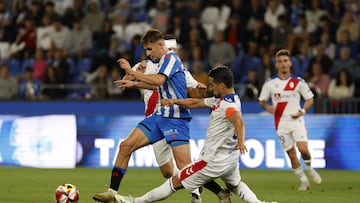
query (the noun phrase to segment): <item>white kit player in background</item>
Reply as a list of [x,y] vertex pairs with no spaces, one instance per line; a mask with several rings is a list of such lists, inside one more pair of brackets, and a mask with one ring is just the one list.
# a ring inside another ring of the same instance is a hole
[[[305,190],[309,189],[310,184],[297,156],[295,145],[298,149],[306,166],[306,170],[310,175],[316,184],[321,184],[321,177],[311,166],[311,155],[308,148],[308,138],[303,116],[313,103],[313,94],[304,80],[291,74],[291,70],[290,51],[286,50],[281,50],[276,53],[276,64],[275,64],[278,74],[269,80],[263,85],[259,99],[260,105],[270,113],[274,115],[276,131],[283,150],[287,152],[287,154],[290,159],[292,167],[295,173],[300,178],[301,184],[298,190]],[[303,97],[305,101],[303,108],[300,105],[301,97]],[[272,105],[268,104],[267,102],[271,97]]]
[[179,175],[171,177],[158,187],[152,190],[140,197],[119,196],[120,203],[143,203],[154,202],[165,199],[178,190],[184,188],[191,191],[202,186],[208,182],[217,178],[221,178],[225,183],[228,189],[247,202],[254,203],[262,203],[251,190],[241,179],[239,171],[239,155],[248,151],[244,143],[245,139],[245,130],[244,123],[241,116],[241,105],[239,97],[235,92],[233,86],[233,75],[230,69],[222,66],[212,69],[209,73],[209,83],[208,87],[209,91],[213,93],[214,97],[202,99],[193,98],[181,99],[165,99],[161,100],[161,105],[165,107],[169,107],[175,104],[189,108],[211,108],[212,110],[206,135],[206,139],[198,160],[181,169]]

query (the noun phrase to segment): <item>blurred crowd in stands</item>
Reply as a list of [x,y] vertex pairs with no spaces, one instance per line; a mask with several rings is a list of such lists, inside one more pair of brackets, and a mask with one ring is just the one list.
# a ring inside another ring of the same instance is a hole
[[[217,64],[229,65],[235,75],[236,89],[244,100],[257,100],[262,84],[275,73],[273,54],[279,49],[286,48],[292,51],[293,72],[307,81],[317,98],[342,99],[360,97],[360,1],[356,0],[52,0],[0,0],[0,99],[52,100],[57,99],[137,99],[141,97],[141,92],[133,89],[121,90],[113,86],[113,81],[122,78],[124,73],[119,67],[116,61],[122,57],[127,58],[132,65],[146,58],[140,40],[143,33],[150,28],[157,28],[165,33],[175,35],[179,44],[178,54],[186,67],[191,71],[195,79],[207,84],[207,71]],[[189,91],[190,96],[199,97],[195,91]]]

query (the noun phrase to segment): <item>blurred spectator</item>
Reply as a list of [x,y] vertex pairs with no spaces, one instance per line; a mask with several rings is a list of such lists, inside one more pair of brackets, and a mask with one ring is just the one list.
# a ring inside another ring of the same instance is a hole
[[307,69],[306,67],[306,72],[309,73],[311,72],[311,68],[313,63],[320,63],[324,73],[329,74],[331,71],[333,64],[333,62],[331,58],[325,53],[325,49],[324,45],[320,44],[314,48],[314,49],[312,57],[309,59],[309,63]]
[[94,35],[93,42],[93,60],[96,64],[94,65],[105,64],[109,67],[113,66],[110,64],[114,63],[114,59],[112,55],[110,55],[110,51],[109,51],[112,45],[112,41],[116,41],[117,45],[118,41],[116,37],[115,32],[113,29],[113,24],[111,20],[110,19],[106,19],[103,24],[100,32]]
[[202,68],[203,66],[204,70],[207,70],[208,65],[207,61],[206,56],[203,52],[203,49],[199,46],[194,46],[191,50],[190,56],[189,57],[190,63],[190,67],[186,67],[192,72],[191,67],[194,62],[198,61],[202,63]]
[[53,58],[51,62],[51,66],[55,69],[56,69],[56,80],[60,83],[64,84],[71,81],[71,79],[73,79],[77,73],[77,70],[75,70],[75,64],[71,64],[74,66],[70,67],[69,61],[71,61],[71,59],[67,59],[66,56],[66,51],[65,51],[61,49],[57,49],[53,50]]
[[310,3],[310,8],[308,8],[305,10],[305,14],[307,21],[308,22],[310,26],[314,26],[316,27],[319,23],[321,17],[325,15],[326,15],[326,13],[321,4],[321,0],[311,0]]
[[181,14],[179,13],[173,13],[168,25],[166,33],[168,34],[172,34],[178,40],[179,44],[185,45],[187,42],[189,38],[189,36],[187,32],[187,27],[186,29],[184,20]]
[[52,18],[58,15],[60,15],[60,14],[56,12],[55,7],[55,3],[52,1],[47,1],[43,4],[44,6],[44,10],[43,8],[44,13],[42,14],[43,16],[46,15],[50,16],[50,18]]
[[148,13],[148,15],[150,18],[150,23],[152,27],[158,29],[164,33],[167,31],[167,26],[169,22],[169,18],[171,11],[169,7],[168,8],[168,4],[167,0],[157,0],[157,2],[155,8],[150,9]]
[[340,70],[341,69],[345,67],[351,74],[352,70],[356,67],[357,62],[355,59],[351,58],[351,52],[349,48],[347,47],[342,47],[340,50],[340,58],[335,60],[331,70],[329,73],[329,74],[331,77],[335,77]]
[[7,10],[6,9],[6,5],[5,1],[0,1],[0,41],[3,41],[8,40],[6,35],[10,25],[11,25],[11,15],[9,11]]
[[258,15],[260,16],[254,16],[254,23],[253,27],[250,28],[249,33],[249,40],[252,41],[256,42],[259,46],[259,53],[262,54],[263,54],[268,50],[269,46],[272,42],[272,38],[273,32],[272,28],[267,24],[264,21],[263,16]]
[[36,100],[39,99],[41,87],[41,81],[37,79],[34,78],[33,74],[34,72],[32,67],[30,66],[28,66],[25,70],[24,78],[19,82],[19,88],[18,95],[20,99],[32,100]]
[[109,85],[107,85],[109,96],[112,98],[120,98],[121,94],[122,94],[123,90],[115,85],[114,82],[114,81],[119,80],[121,80],[123,76],[122,75],[119,68],[116,66],[114,66],[111,70],[110,76],[107,83]]
[[249,20],[254,13],[253,13],[249,5],[251,3],[244,1],[246,0],[229,0],[229,2],[228,4],[230,8],[230,16],[237,15],[238,15],[239,20],[243,26],[246,26]]
[[36,28],[34,24],[34,20],[33,19],[29,17],[28,19],[28,16],[25,20],[24,27],[19,31],[17,36],[16,39],[16,44],[19,45],[23,43],[24,45],[24,47],[22,51],[21,52],[21,56],[25,58],[28,58],[33,57],[36,47]]
[[34,78],[39,80],[42,81],[44,80],[45,69],[46,71],[48,64],[44,56],[44,51],[40,49],[37,49],[35,53],[35,59],[32,64],[33,69],[34,73]]
[[340,35],[339,40],[336,45],[335,55],[335,59],[339,59],[340,55],[340,50],[345,47],[348,47],[350,52],[350,57],[355,60],[359,59],[358,58],[358,49],[357,45],[355,41],[351,40],[350,36],[350,32],[347,30],[345,29],[341,31]]
[[324,33],[326,32],[322,33],[320,40],[320,44],[323,48],[324,46],[324,51],[327,56],[332,60],[335,58],[335,53],[336,47],[335,43],[331,42],[330,39],[329,33]]
[[61,88],[61,86],[59,85],[63,84],[61,80],[61,77],[58,71],[53,65],[49,65],[46,70],[44,76],[43,84],[43,88],[41,94],[41,98],[46,100],[53,99],[61,99],[65,98],[65,93],[66,93],[65,89]]
[[28,7],[27,3],[26,5],[26,0],[17,0],[14,7],[12,14],[12,25],[15,30],[16,30],[17,26],[19,26],[23,25],[24,21],[25,20]]
[[349,71],[347,69],[343,68],[336,74],[335,78],[331,79],[328,90],[328,94],[329,98],[334,99],[340,99],[338,100],[352,98],[354,94],[355,89],[355,85],[353,81]]
[[185,50],[184,51],[188,52],[194,48],[194,47],[198,46],[201,48],[201,52],[205,54],[206,55],[208,55],[208,46],[209,46],[206,42],[202,37],[198,31],[197,29],[193,29],[188,32],[189,39],[186,44],[185,44],[181,47]]
[[328,2],[326,5],[326,9],[327,15],[331,23],[331,27],[332,26],[335,28],[333,29],[337,29],[340,23],[340,21],[343,17],[343,16],[346,11],[346,5],[345,1],[341,0],[328,0]]
[[101,27],[105,18],[105,14],[104,13],[101,9],[99,2],[99,0],[89,0],[87,3],[87,11],[83,19],[83,23],[89,27],[89,28],[92,32],[94,34],[98,33],[101,29]]
[[342,37],[342,32],[346,29],[349,33],[350,40],[353,41],[357,42],[359,40],[359,36],[360,26],[354,19],[353,12],[351,11],[349,11],[344,14],[343,18],[342,18],[336,33],[336,38],[338,42],[340,42]]
[[83,19],[84,15],[85,17],[84,6],[84,1],[86,0],[73,0],[73,5],[70,7],[68,7],[66,8],[62,18],[62,23],[70,29],[71,29],[73,25],[73,21],[76,19]]
[[269,0],[264,17],[266,23],[272,27],[274,29],[280,26],[277,24],[279,23],[278,18],[280,17],[278,16],[284,15],[286,11],[284,5],[278,0]]
[[326,15],[322,15],[324,16],[320,17],[319,22],[320,23],[316,24],[317,27],[312,37],[312,44],[316,44],[320,43],[321,39],[321,35],[324,33],[328,33],[330,42],[336,43],[336,29],[331,26],[328,18]]
[[132,38],[131,42],[130,49],[132,52],[133,57],[132,55],[133,60],[135,63],[141,61],[141,54],[145,51],[142,44],[141,43],[141,37],[140,35],[136,35]]
[[278,22],[276,27],[273,30],[272,40],[272,44],[273,48],[272,47],[270,51],[273,51],[284,48],[288,48],[291,50],[292,50],[293,40],[295,39],[289,37],[293,35],[291,26],[288,25],[287,20],[285,15],[280,15],[278,18]]
[[108,89],[108,76],[107,67],[104,65],[99,65],[96,70],[87,76],[86,79],[87,84],[88,84],[92,85],[91,92],[90,94],[85,97],[88,99],[104,99],[108,98],[109,94]]
[[71,31],[70,32],[70,46],[69,48],[70,56],[75,56],[80,54],[89,55],[92,49],[92,34],[89,28],[81,22],[81,19],[75,19],[73,22],[73,26]]
[[258,78],[260,86],[262,86],[265,82],[267,80],[273,76],[276,72],[276,70],[275,66],[272,62],[272,57],[270,53],[267,52],[263,54],[261,60],[261,64],[262,64],[259,70],[258,71]]
[[147,21],[147,16],[145,11],[147,0],[119,0],[125,2],[128,6],[130,10],[130,18],[129,20],[133,22]]
[[51,40],[52,48],[57,49],[63,49],[68,50],[70,46],[70,29],[62,24],[60,16],[57,16],[53,18],[52,26],[49,32]]
[[246,26],[248,30],[254,26],[255,17],[256,18],[261,17],[264,21],[264,15],[266,11],[266,8],[264,4],[263,5],[261,0],[250,0],[249,10],[251,14],[250,18],[248,19],[246,23],[247,23]]
[[188,30],[195,30],[197,31],[199,35],[201,40],[206,43],[207,43],[208,39],[209,41],[208,35],[204,28],[200,22],[200,18],[198,14],[194,13],[193,13],[188,20]]
[[214,67],[216,63],[217,64],[220,63],[224,65],[230,65],[235,58],[236,57],[234,48],[231,45],[231,44],[226,41],[224,41],[224,35],[222,31],[218,30],[219,31],[215,31],[213,44],[211,43],[208,55],[208,58],[210,66]]
[[[192,69],[191,73],[193,77],[195,80],[204,84],[207,85],[208,81],[208,75],[206,71],[204,70],[203,65],[201,61],[194,61],[192,64]],[[206,96],[206,92],[205,91],[201,91],[197,89],[188,89],[188,96],[194,98],[202,98]]]
[[247,47],[248,37],[248,33],[245,26],[241,20],[240,16],[236,13],[232,13],[229,18],[227,24],[227,25],[224,31],[225,41],[226,41],[232,45],[237,55],[241,50],[242,52],[243,47]]
[[260,89],[260,84],[257,77],[257,70],[255,69],[250,69],[247,74],[247,77],[244,78],[240,86],[240,95],[241,99],[248,100],[257,100],[259,95]]
[[26,18],[30,18],[34,20],[34,25],[37,26],[41,25],[41,21],[43,13],[41,9],[41,2],[38,0],[32,0],[30,4],[29,10],[28,11],[26,15]]
[[312,24],[308,24],[308,23],[304,14],[300,14],[298,17],[298,25],[293,28],[293,31],[297,38],[298,41],[299,39],[302,43],[306,43],[309,44],[310,37],[315,30],[316,29],[316,25]]
[[308,83],[310,88],[314,93],[314,95],[317,95],[323,97],[327,97],[329,82],[330,82],[330,78],[328,74],[323,73],[323,68],[319,62],[314,62],[310,68],[311,70],[310,74],[307,79],[304,77],[305,79]]
[[123,0],[119,0],[121,1],[118,1],[113,10],[108,14],[108,18],[114,21],[117,21],[126,22],[129,20],[130,12],[130,8],[127,2]]
[[0,100],[7,99],[13,99],[16,97],[18,90],[18,84],[16,78],[10,75],[9,69],[7,65],[1,65],[0,68]]
[[52,18],[48,15],[44,15],[42,19],[42,22],[40,27],[39,25],[36,29],[36,32],[37,36],[36,43],[38,50],[39,48],[45,50],[47,50],[46,51],[51,49],[52,45],[51,39],[50,35],[52,27]]
[[299,17],[300,15],[304,15],[304,10],[305,10],[304,6],[306,6],[303,4],[305,3],[300,0],[291,0],[290,3],[289,3],[286,5],[289,18],[290,22],[290,24],[294,27],[296,27],[299,23]]

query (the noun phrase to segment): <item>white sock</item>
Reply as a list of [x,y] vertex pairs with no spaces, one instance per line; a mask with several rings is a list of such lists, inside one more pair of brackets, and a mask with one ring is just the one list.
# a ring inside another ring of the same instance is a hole
[[239,196],[240,198],[249,203],[258,203],[259,201],[255,194],[254,193],[245,183],[241,181],[238,186],[233,189],[232,192],[233,192]]
[[200,192],[198,187],[197,189],[196,189],[192,191],[191,190],[191,194],[196,194],[199,198],[200,196]]
[[172,176],[178,175],[180,171],[176,166],[175,164],[173,170],[173,175]]
[[173,187],[172,182],[172,178],[168,178],[163,184],[156,188],[155,188],[147,193],[140,197],[134,198],[134,203],[148,203],[157,201],[165,199],[170,196],[170,195],[176,191]]
[[293,169],[295,174],[298,176],[301,182],[308,182],[308,179],[304,172],[304,171],[301,166],[299,168],[295,169]]

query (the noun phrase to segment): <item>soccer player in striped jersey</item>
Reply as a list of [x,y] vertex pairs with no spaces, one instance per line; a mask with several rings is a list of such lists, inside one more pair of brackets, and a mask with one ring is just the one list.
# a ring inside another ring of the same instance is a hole
[[222,66],[212,69],[209,73],[209,83],[208,87],[209,91],[213,93],[214,97],[202,99],[192,98],[182,99],[170,98],[161,100],[161,104],[165,107],[168,106],[179,105],[188,108],[211,108],[212,110],[206,135],[206,139],[198,160],[188,165],[180,171],[179,175],[168,179],[160,186],[148,192],[144,195],[136,198],[118,195],[118,198],[121,203],[145,203],[154,202],[165,199],[181,188],[185,188],[191,191],[203,185],[209,181],[220,178],[224,181],[228,189],[247,202],[252,203],[262,203],[253,192],[241,179],[239,171],[239,155],[248,152],[245,143],[245,128],[241,113],[241,105],[240,100],[233,87],[234,79],[231,70],[227,67]]
[[[295,173],[300,178],[301,184],[298,190],[305,190],[309,189],[310,184],[297,156],[295,145],[296,145],[306,166],[306,170],[310,175],[316,184],[321,184],[321,177],[311,166],[311,155],[308,148],[308,138],[303,116],[313,103],[313,94],[306,83],[303,79],[292,75],[291,68],[290,51],[282,49],[278,51],[275,56],[276,58],[275,66],[278,72],[277,75],[274,76],[263,85],[259,99],[260,105],[268,111],[269,113],[274,114],[275,123],[275,127],[279,140],[284,151],[286,151],[289,158],[290,158],[292,167]],[[303,107],[300,106],[301,96],[306,100]],[[267,102],[271,97],[272,105]]]
[[[116,195],[122,179],[126,172],[131,153],[144,146],[155,143],[163,139],[171,146],[173,155],[176,163],[176,168],[182,168],[191,162],[189,139],[189,124],[191,117],[189,110],[183,107],[178,106],[170,108],[165,108],[157,105],[155,112],[138,124],[129,135],[121,144],[116,158],[115,165],[112,171],[111,181],[109,191],[96,194],[92,198],[98,201],[111,203],[117,202]],[[167,49],[164,42],[164,36],[157,30],[152,29],[143,35],[142,40],[146,53],[150,57],[152,61],[159,61],[158,72],[150,74],[145,74],[140,71],[136,71],[131,68],[129,63],[124,59],[118,60],[119,64],[126,72],[130,76],[137,81],[125,80],[118,81],[121,88],[134,87],[146,89],[156,89],[160,98],[187,98],[186,79],[183,66],[177,55]],[[201,202],[199,193],[197,193],[197,202]],[[219,191],[218,196],[221,197],[223,191]],[[171,170],[171,175],[174,173]]]

